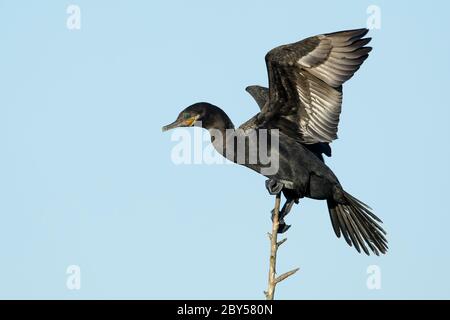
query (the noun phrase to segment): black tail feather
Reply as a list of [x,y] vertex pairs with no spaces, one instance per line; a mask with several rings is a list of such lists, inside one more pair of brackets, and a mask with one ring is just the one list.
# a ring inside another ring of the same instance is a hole
[[333,200],[327,200],[332,225],[337,237],[341,238],[341,233],[349,245],[354,246],[357,251],[361,253],[361,249],[369,256],[371,251],[377,255],[386,253],[388,249],[385,230],[378,224],[383,222],[372,212],[370,207],[344,191],[344,196],[347,203],[345,204],[338,203]]

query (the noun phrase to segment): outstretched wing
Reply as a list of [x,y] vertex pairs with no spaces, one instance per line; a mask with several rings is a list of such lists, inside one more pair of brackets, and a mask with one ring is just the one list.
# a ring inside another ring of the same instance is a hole
[[331,142],[337,138],[338,125],[342,101],[342,84],[351,78],[368,56],[372,48],[365,46],[370,42],[371,38],[362,38],[368,33],[367,29],[352,30],[314,36],[292,44],[281,46],[271,50],[266,56],[266,62],[269,79],[269,103],[265,104],[258,116],[259,122],[274,128],[279,123],[286,127],[286,121],[295,128],[301,142],[308,144],[323,142]]

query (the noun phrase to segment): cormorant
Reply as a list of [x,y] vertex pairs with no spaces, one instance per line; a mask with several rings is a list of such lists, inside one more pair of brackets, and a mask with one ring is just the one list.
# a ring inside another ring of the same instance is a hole
[[[245,88],[255,99],[260,108],[260,112],[243,124],[236,131],[232,122],[224,111],[218,107],[205,102],[196,103],[184,109],[173,123],[163,127],[163,131],[178,127],[201,126],[210,132],[212,142],[216,150],[229,160],[243,165],[269,178],[266,182],[266,187],[272,195],[282,192],[287,199],[280,213],[280,233],[285,232],[289,227],[283,219],[289,212],[294,204],[304,197],[321,200],[326,200],[333,228],[337,236],[343,235],[347,243],[359,252],[363,251],[369,256],[369,249],[377,255],[386,253],[388,248],[384,229],[378,224],[382,221],[373,213],[371,208],[345,191],[333,172],[323,161],[322,154],[331,155],[330,143],[337,138],[337,133],[342,101],[342,85],[359,69],[371,50],[367,45],[371,39],[363,37],[368,33],[368,29],[357,29],[313,36],[295,43],[277,47],[268,52],[265,58],[269,81],[269,88],[253,86]],[[267,171],[267,163],[258,158],[256,162],[249,161],[254,154],[260,152],[263,132],[267,135],[268,147],[267,154],[279,161],[276,172]],[[245,137],[244,159],[239,159],[239,152],[236,141],[241,137]],[[256,131],[256,135],[248,134]]]

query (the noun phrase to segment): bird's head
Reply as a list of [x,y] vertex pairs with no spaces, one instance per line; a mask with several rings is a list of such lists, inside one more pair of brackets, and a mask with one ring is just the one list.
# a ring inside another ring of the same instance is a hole
[[224,129],[233,128],[233,124],[224,111],[217,107],[211,104],[204,102],[199,102],[201,103],[196,103],[188,107],[181,111],[176,120],[170,124],[162,127],[162,131],[167,131],[174,128],[183,127],[188,127],[199,126],[208,129]]

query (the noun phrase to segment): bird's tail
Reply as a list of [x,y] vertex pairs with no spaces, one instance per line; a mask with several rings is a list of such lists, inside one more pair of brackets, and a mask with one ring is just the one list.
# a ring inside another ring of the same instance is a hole
[[387,241],[385,237],[386,233],[379,224],[383,222],[373,213],[371,208],[365,204],[344,191],[345,204],[338,203],[333,200],[328,200],[327,202],[333,229],[339,239],[342,233],[346,241],[350,246],[354,246],[357,251],[361,253],[361,249],[368,255],[370,255],[368,248],[377,255],[386,253],[388,248]]

